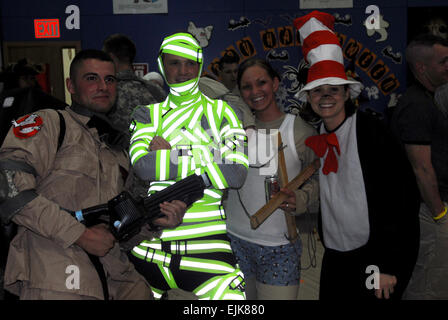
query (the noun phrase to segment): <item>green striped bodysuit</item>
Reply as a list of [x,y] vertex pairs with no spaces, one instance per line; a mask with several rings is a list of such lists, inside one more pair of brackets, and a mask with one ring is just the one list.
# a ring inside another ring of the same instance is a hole
[[[203,197],[188,208],[181,225],[174,229],[165,229],[159,238],[146,240],[132,250],[131,258],[139,272],[145,276],[153,289],[156,297],[171,288],[180,288],[194,293],[201,299],[245,299],[243,275],[236,264],[226,233],[225,213],[221,204],[223,190],[230,187],[237,188],[243,184],[247,173],[248,164],[246,136],[240,121],[232,108],[225,101],[209,99],[198,90],[198,77],[180,85],[170,85],[170,93],[165,101],[160,103],[136,108],[132,117],[130,154],[131,162],[140,178],[151,181],[148,195],[156,192],[191,174],[206,175],[210,183]],[[202,65],[202,51],[196,41],[188,34],[176,34],[165,39],[160,52],[159,65],[163,74],[162,54],[167,52],[184,56],[184,48],[195,54],[194,59]],[[170,142],[171,150],[149,151],[149,145],[154,136],[159,136]]]

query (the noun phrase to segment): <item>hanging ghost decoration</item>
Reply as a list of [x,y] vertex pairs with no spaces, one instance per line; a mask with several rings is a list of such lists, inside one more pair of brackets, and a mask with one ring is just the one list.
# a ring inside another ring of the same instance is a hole
[[194,23],[190,21],[188,27],[188,32],[192,34],[196,39],[199,43],[202,48],[204,48],[208,46],[210,38],[211,38],[213,27],[212,25],[204,27],[197,27]]

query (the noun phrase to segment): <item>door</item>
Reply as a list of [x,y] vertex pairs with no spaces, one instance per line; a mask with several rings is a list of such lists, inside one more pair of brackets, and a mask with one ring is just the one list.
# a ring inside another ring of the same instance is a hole
[[[69,98],[66,98],[65,89],[65,78],[64,73],[67,74],[67,69],[74,55],[71,53],[80,51],[81,46],[79,41],[75,42],[42,42],[4,42],[3,48],[4,60],[4,65],[7,66],[8,64],[15,63],[25,57],[30,64],[38,64],[44,66],[47,72],[49,87],[49,93],[60,100],[70,104]],[[70,53],[68,55],[69,59],[67,59],[67,48]]]

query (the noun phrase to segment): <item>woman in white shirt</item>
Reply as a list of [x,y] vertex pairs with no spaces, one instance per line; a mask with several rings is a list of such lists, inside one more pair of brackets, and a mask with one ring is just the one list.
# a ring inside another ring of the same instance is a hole
[[281,189],[290,196],[258,229],[251,229],[249,218],[267,202],[265,182],[277,174],[277,133],[280,132],[282,137],[287,173],[290,180],[315,159],[313,152],[304,146],[304,142],[306,138],[316,133],[315,129],[297,116],[284,113],[274,98],[280,84],[280,78],[273,68],[264,59],[252,58],[241,63],[238,74],[238,83],[242,98],[255,114],[256,122],[256,130],[248,134],[250,168],[245,183],[241,189],[231,189],[226,204],[228,234],[231,239],[231,244],[246,281],[246,293],[248,299],[297,299],[300,279],[300,257],[302,249],[300,238],[292,243],[287,239],[287,227],[284,215],[284,211],[296,214],[304,213],[309,205],[318,199],[317,177],[311,179],[295,192]]

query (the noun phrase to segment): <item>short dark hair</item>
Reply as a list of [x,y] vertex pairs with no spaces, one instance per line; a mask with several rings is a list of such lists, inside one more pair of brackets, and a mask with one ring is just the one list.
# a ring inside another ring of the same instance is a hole
[[222,70],[224,66],[224,64],[234,64],[234,63],[238,64],[240,59],[239,57],[231,54],[225,54],[225,55],[221,57],[218,63],[219,69]]
[[111,62],[113,65],[113,61],[111,58],[107,53],[100,50],[92,49],[86,49],[78,52],[75,56],[71,63],[70,68],[70,78],[75,80],[75,76],[78,69],[82,63],[84,61],[90,59],[94,59],[102,61]]
[[103,42],[103,49],[105,52],[114,54],[118,59],[122,63],[127,63],[132,64],[135,58],[136,54],[136,47],[134,42],[127,36],[123,34],[112,34],[106,38]]
[[422,61],[427,60],[432,48],[436,43],[445,47],[448,47],[448,40],[438,36],[431,34],[427,33],[425,34],[420,34],[411,40],[408,45],[405,52],[407,61],[412,71],[414,72],[414,64],[418,61]]
[[252,57],[244,61],[239,67],[237,77],[237,83],[239,88],[240,88],[242,75],[243,75],[246,70],[250,67],[254,66],[258,66],[266,70],[271,79],[278,78],[279,81],[281,81],[281,78],[277,71],[264,59],[256,57]]

